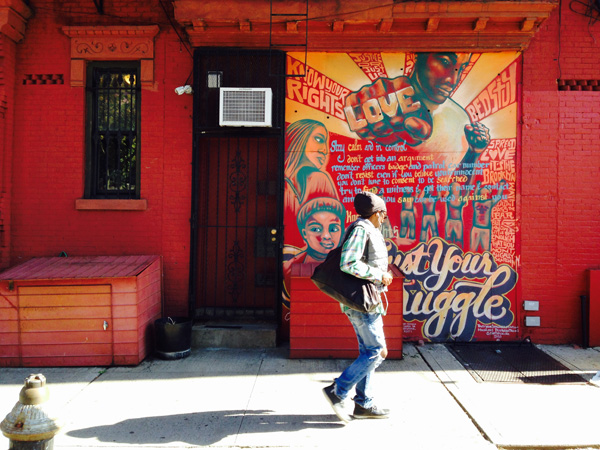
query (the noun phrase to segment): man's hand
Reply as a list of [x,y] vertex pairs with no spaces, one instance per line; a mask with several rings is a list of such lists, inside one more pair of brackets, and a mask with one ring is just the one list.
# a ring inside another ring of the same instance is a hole
[[382,283],[386,286],[388,286],[392,284],[393,278],[390,274],[386,272],[386,273],[383,274],[382,279]]
[[489,129],[484,125],[477,121],[476,123],[465,125],[464,130],[465,135],[468,143],[471,150],[477,153],[481,153],[488,145],[490,141]]
[[415,92],[408,77],[401,76],[393,79],[381,78],[370,85],[365,86],[358,91],[350,94],[346,97],[344,110],[351,130],[355,132],[363,139],[374,140],[382,144],[387,145],[404,142],[410,145],[419,144],[431,136],[432,130],[432,119],[426,108],[414,97]]

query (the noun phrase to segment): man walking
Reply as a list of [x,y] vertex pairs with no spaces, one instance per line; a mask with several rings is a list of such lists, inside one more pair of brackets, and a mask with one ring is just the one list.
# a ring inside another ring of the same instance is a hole
[[[386,313],[381,302],[375,312],[363,313],[341,305],[343,311],[349,319],[355,331],[359,346],[359,356],[331,385],[323,389],[324,394],[339,419],[347,422],[351,419],[344,411],[343,402],[354,386],[356,394],[353,399],[355,403],[353,415],[354,419],[373,418],[388,418],[389,411],[378,408],[373,402],[371,380],[374,370],[383,362],[388,353],[385,340],[382,316]],[[385,241],[379,229],[387,216],[386,204],[381,198],[370,192],[359,192],[354,199],[354,208],[360,217],[355,223],[343,246],[340,265],[341,270],[351,275],[372,281],[376,285],[380,296],[394,280],[387,270],[388,264],[388,255]]]

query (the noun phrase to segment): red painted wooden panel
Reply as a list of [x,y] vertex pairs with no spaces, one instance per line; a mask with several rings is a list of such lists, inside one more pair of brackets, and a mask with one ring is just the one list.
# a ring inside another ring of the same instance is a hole
[[[294,320],[297,326],[349,326],[350,323],[345,315],[340,310],[340,314],[324,314],[320,313],[310,314],[297,314]],[[403,322],[403,316],[400,314],[388,314],[383,317],[385,327],[398,326],[402,326]]]
[[[290,357],[295,358],[305,357],[320,358],[355,358],[358,353],[358,343],[352,327],[348,320],[341,310],[339,303],[319,291],[309,278],[317,263],[297,264],[292,267],[291,289],[290,344]],[[389,304],[388,313],[384,318],[384,329],[389,352],[388,359],[402,359],[402,331],[403,327],[402,308],[403,287],[400,276],[387,294]]]
[[[100,257],[92,264],[87,264],[88,258],[69,258],[69,262],[54,259],[49,262],[35,261],[24,268],[9,269],[8,273],[13,281],[12,290],[8,289],[8,281],[0,282],[0,366],[62,366],[125,364],[138,364],[151,349],[151,323],[160,316],[162,293],[162,268],[160,256],[146,257]],[[94,278],[94,267],[112,273],[115,278]],[[86,278],[71,279],[59,277],[61,273],[72,273],[73,269]],[[35,267],[56,279],[47,280],[35,273]],[[11,274],[21,273],[32,279],[26,280],[13,278]],[[123,267],[118,266],[121,259],[124,263]],[[105,321],[109,328],[104,330]]]
[[[310,280],[309,276],[305,278],[296,278],[297,288],[298,290],[303,291],[301,290],[308,291],[312,291],[317,286]],[[299,264],[294,264],[297,265],[301,265]]]
[[115,354],[114,356],[114,360],[113,364],[116,365],[135,365],[139,364],[140,361],[137,355],[121,355]]
[[290,330],[290,336],[296,338],[305,338],[309,337],[320,338],[341,338],[341,337],[356,339],[353,328],[349,322],[345,326],[327,327],[295,326],[293,330]]
[[21,308],[21,320],[26,321],[31,320],[48,321],[70,319],[76,320],[81,319],[102,319],[110,321],[111,315],[111,307],[110,306],[98,307],[79,306],[77,307],[64,307],[28,308]]
[[16,343],[9,345],[0,345],[0,366],[1,364],[2,358],[17,357],[19,356],[19,352],[20,348],[17,341]]
[[18,345],[19,341],[19,334],[16,330],[12,332],[2,332],[0,335],[0,346],[5,346]]
[[128,305],[126,306],[113,306],[112,310],[113,312],[113,317],[118,318],[137,318],[138,312],[137,305]]
[[114,305],[136,305],[138,298],[137,292],[133,291],[134,292],[113,292],[113,296],[112,303]]
[[[316,330],[308,330],[308,332],[304,333],[302,331],[298,332],[294,335],[296,342],[314,342],[321,341],[316,348],[335,348],[335,343],[345,342],[350,344],[347,348],[358,348],[358,342],[351,326],[349,326],[350,332],[346,329],[338,329],[338,334],[330,333],[314,333]],[[402,329],[398,328],[384,328],[386,340],[389,346],[391,342],[397,342],[402,339],[402,335],[399,333]]]
[[74,257],[65,258],[55,257],[34,258],[24,263],[2,272],[1,279],[5,280],[66,279],[134,277],[140,273],[158,257],[151,255],[137,255],[135,256],[108,256]]
[[[290,358],[326,358],[347,359],[351,360],[356,358],[357,354],[357,350],[346,350],[340,349],[332,350],[310,349],[296,348],[298,349],[290,349]],[[402,359],[402,351],[396,350],[389,350],[387,359]]]
[[22,321],[21,324],[21,333],[30,332],[61,331],[65,332],[78,331],[88,331],[103,330],[104,320],[100,319],[62,320],[58,319],[47,321],[32,320]]
[[133,342],[137,342],[139,336],[137,335],[139,334],[137,330],[121,331],[116,330],[114,331],[113,332],[113,339],[115,343],[120,342],[118,343]]
[[10,308],[0,308],[0,322],[12,320],[17,320],[18,316],[18,312],[16,309]]
[[589,346],[595,347],[600,346],[600,270],[589,270],[590,284],[589,290],[590,294],[589,301]]
[[113,321],[113,330],[137,330],[137,318],[114,318]]
[[[324,339],[320,338],[298,338],[296,348],[311,349],[323,350],[327,349],[332,350],[352,350],[355,359],[358,355],[358,344],[355,337],[349,338],[332,338]],[[397,339],[386,337],[386,342],[389,349],[394,349],[398,350],[401,343],[401,339]]]
[[112,287],[114,293],[118,293],[122,294],[127,293],[136,293],[136,282],[135,278],[110,278]]
[[86,366],[108,366],[113,364],[113,355],[88,355],[84,356],[74,355],[39,357],[24,357],[19,363],[11,364],[26,367],[40,367],[63,366],[69,367]]
[[136,343],[119,343],[115,342],[114,347],[114,353],[120,355],[137,355],[138,353],[138,344]]
[[0,367],[16,367],[20,365],[20,357],[13,355],[8,355],[4,356],[0,351]]
[[1,323],[2,328],[0,332],[0,343],[4,333],[17,333],[19,332],[18,321],[16,320],[6,320]]
[[305,300],[301,297],[294,296],[291,305],[291,309],[292,313],[303,315],[322,314],[330,315],[339,314],[343,314],[338,303],[330,298],[328,302],[312,301]]
[[35,345],[23,345],[22,352],[23,357],[33,357],[70,356],[75,357],[79,356],[112,355],[112,344],[93,344],[89,343],[81,344],[66,344],[62,343],[58,344],[43,344],[39,343]]
[[[46,294],[42,292],[37,295],[20,295],[19,302],[21,308],[32,307],[45,307],[68,306],[78,307],[85,306],[99,306],[106,305],[110,306],[110,286],[106,286],[109,292],[99,293],[74,293],[66,292],[62,294]],[[20,294],[24,288],[20,286],[19,291]],[[84,288],[89,286],[80,286]],[[40,287],[35,288],[39,290]]]
[[[27,296],[54,295],[61,296],[67,294],[92,294],[96,293],[105,294],[110,293],[110,285],[104,284],[98,284],[92,285],[80,284],[70,285],[65,283],[58,285],[44,285],[40,286],[32,284],[22,285],[18,286],[18,293],[20,301],[23,301]],[[21,285],[22,281],[16,281],[15,284],[20,283]],[[43,286],[43,290],[39,289]]]
[[147,308],[141,309],[138,314],[138,319],[140,322],[140,324],[151,322],[153,322],[156,317],[161,314],[161,305],[159,301],[154,301],[154,303],[146,302],[148,303]]
[[21,337],[21,345],[34,345],[51,343],[70,344],[84,344],[101,343],[110,344],[112,341],[112,332],[101,329],[96,331],[71,331],[66,334],[63,330],[55,332],[23,333]]

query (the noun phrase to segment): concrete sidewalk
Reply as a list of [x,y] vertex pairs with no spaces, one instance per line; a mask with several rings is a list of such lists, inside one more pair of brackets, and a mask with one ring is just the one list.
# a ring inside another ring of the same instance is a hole
[[[596,384],[538,385],[494,383],[477,383],[444,346],[432,344],[418,347],[406,344],[402,361],[386,361],[376,372],[378,405],[393,411],[388,420],[358,420],[345,425],[338,421],[320,391],[349,364],[348,360],[289,360],[286,348],[257,350],[193,350],[191,356],[182,360],[164,361],[150,357],[137,367],[85,368],[0,368],[0,419],[4,418],[16,403],[24,379],[31,373],[42,373],[47,379],[51,395],[51,405],[59,410],[66,427],[55,437],[55,449],[93,448],[130,449],[135,447],[152,448],[283,448],[364,449],[376,445],[380,448],[464,450],[506,448],[600,448],[600,428],[595,414],[600,404],[600,390]],[[594,349],[578,349],[568,346],[543,346],[542,349],[589,380],[600,370],[600,352]],[[8,448],[8,440],[1,435],[0,448]]]

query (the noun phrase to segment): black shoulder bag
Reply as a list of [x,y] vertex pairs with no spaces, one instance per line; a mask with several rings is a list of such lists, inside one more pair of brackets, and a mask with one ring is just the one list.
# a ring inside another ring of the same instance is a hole
[[[329,252],[324,262],[315,268],[314,272],[311,279],[314,283],[321,291],[349,308],[365,313],[374,311],[378,304],[381,303],[381,297],[376,287],[371,281],[359,278],[344,272],[340,268],[342,249],[344,244],[355,226],[356,221],[347,231],[344,241],[341,245]],[[364,250],[367,251],[367,245]]]

